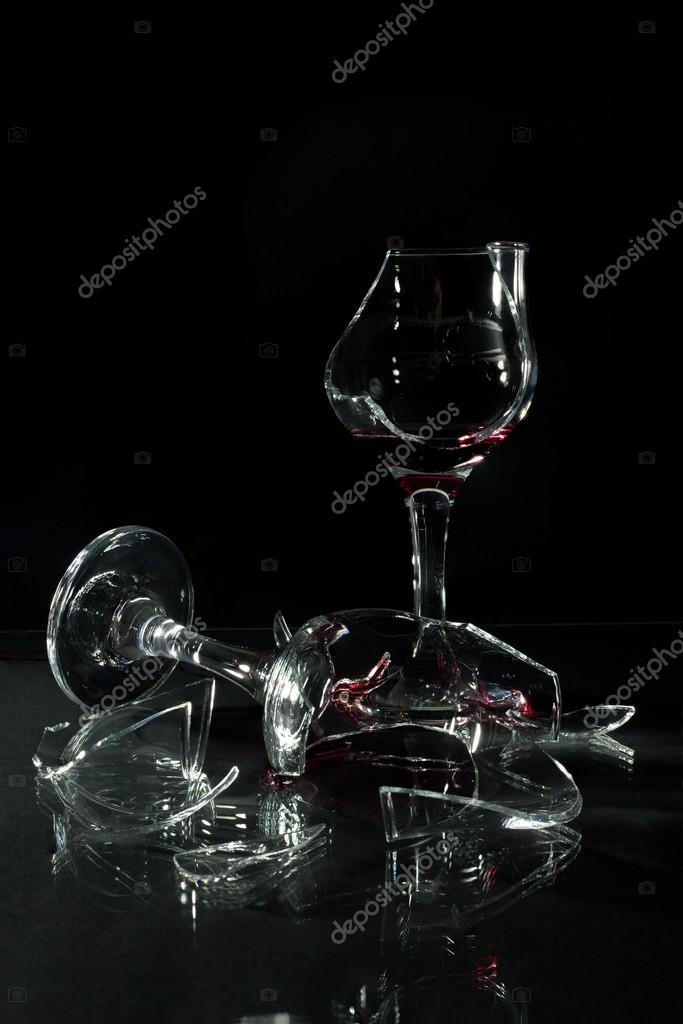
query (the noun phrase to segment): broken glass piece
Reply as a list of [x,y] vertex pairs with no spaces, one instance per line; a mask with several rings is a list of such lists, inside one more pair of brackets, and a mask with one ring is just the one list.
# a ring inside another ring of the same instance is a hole
[[[57,798],[72,816],[93,830],[132,833],[156,831],[196,812],[232,784],[238,774],[237,766],[212,784],[203,770],[215,685],[212,680],[203,680],[178,693],[169,692],[157,698],[146,695],[143,702],[131,702],[111,713],[88,719],[80,730],[65,723],[47,729],[33,760],[40,778],[50,785]],[[181,699],[189,694],[194,700]]]
[[635,707],[624,705],[599,705],[589,706],[561,715],[560,738],[574,738],[582,736],[592,737],[609,733],[621,727],[629,721],[635,713]]
[[386,838],[389,842],[426,835],[449,826],[466,827],[471,815],[469,808],[492,808],[499,815],[507,814],[509,818],[506,828],[544,828],[549,825],[572,820],[580,813],[582,802],[581,794],[572,777],[562,765],[531,741],[528,734],[521,734],[493,718],[481,722],[474,732],[471,742],[471,754],[476,772],[476,788],[469,801],[466,794],[421,786],[417,781],[414,787],[384,786],[380,787],[380,798]]
[[392,839],[426,834],[459,814],[461,805],[449,797],[471,798],[519,812],[535,822],[536,829],[575,818],[582,806],[580,791],[568,771],[533,741],[531,733],[518,731],[510,720],[480,711],[479,718],[450,730],[424,726],[401,725],[323,738],[309,747],[307,779],[318,787],[317,800],[326,800],[331,808],[366,825],[377,827],[377,810],[371,795],[380,786],[405,793],[405,819]]
[[[481,709],[506,715],[511,710],[522,709],[523,722],[555,738],[559,720],[559,689],[555,674],[472,625],[440,622],[397,611],[357,610],[312,618],[292,635],[280,613],[275,619],[275,651],[256,651],[219,643],[190,629],[193,608],[192,583],[184,559],[167,537],[140,527],[127,527],[105,533],[90,543],[69,566],[53,597],[48,628],[48,652],[53,672],[63,690],[91,717],[154,692],[179,661],[235,683],[263,705],[263,735],[270,763],[279,774],[299,775],[304,771],[307,740],[327,734],[407,722],[449,726],[476,718]],[[426,647],[434,672],[426,678],[423,668]]]
[[550,738],[558,736],[561,701],[558,681],[555,673],[471,624],[429,620],[396,610],[360,609],[334,613],[329,620],[345,627],[329,644],[336,676],[326,720],[313,722],[312,734],[346,732],[351,722],[360,728],[391,725],[402,722],[445,727],[472,718],[480,708],[503,717],[513,710],[521,713],[520,727],[534,727]]

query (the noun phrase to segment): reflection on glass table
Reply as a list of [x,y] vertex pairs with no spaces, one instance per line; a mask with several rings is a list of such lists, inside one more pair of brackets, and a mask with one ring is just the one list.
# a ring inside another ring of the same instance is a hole
[[[53,753],[37,755],[39,796],[53,816],[57,846],[55,869],[66,867],[100,893],[136,895],[135,883],[145,879],[145,865],[174,862],[181,895],[194,891],[206,906],[235,906],[275,897],[286,902],[294,913],[318,912],[331,903],[358,902],[367,886],[377,886],[375,867],[385,861],[384,842],[437,843],[451,827],[447,860],[440,863],[444,884],[455,885],[464,857],[483,864],[487,849],[500,858],[529,831],[526,861],[518,848],[514,854],[515,872],[523,866],[527,886],[539,876],[536,861],[541,844],[552,838],[556,852],[569,834],[546,827],[577,812],[578,794],[569,776],[528,737],[495,719],[467,726],[478,734],[476,744],[441,729],[421,726],[402,726],[358,732],[315,748],[306,778],[284,779],[269,770],[247,782],[246,792],[235,794],[207,786],[202,804],[195,803],[186,779],[185,803],[159,803],[175,776],[201,779],[214,685],[203,680],[176,691],[156,694],[90,721],[70,739],[59,759]],[[348,888],[346,867],[356,862],[362,890]],[[417,900],[421,882],[409,876],[405,892]],[[413,856],[405,845],[394,847],[402,856]],[[102,880],[112,871],[111,891]],[[51,741],[60,733],[47,731]]]

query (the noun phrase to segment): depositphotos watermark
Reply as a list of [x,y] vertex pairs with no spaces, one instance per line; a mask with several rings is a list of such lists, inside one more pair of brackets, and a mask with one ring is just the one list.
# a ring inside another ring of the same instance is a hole
[[[162,659],[154,656],[150,656],[142,660],[140,667],[133,668],[123,677],[122,681],[113,688],[111,693],[103,696],[97,704],[90,706],[79,718],[79,723],[81,727],[102,713],[109,714],[113,711],[117,704],[124,700],[138,688],[145,680],[152,681],[164,664]],[[207,628],[207,623],[202,619],[198,617],[194,620],[195,631],[185,630],[185,636],[195,636]]]
[[[664,218],[660,221],[652,217],[652,223],[656,226],[647,231],[645,238],[639,236],[635,239],[628,239],[631,246],[624,255],[619,256],[615,264],[610,265],[605,268],[604,274],[597,275],[594,281],[585,275],[586,284],[583,289],[583,294],[586,299],[593,299],[599,291],[610,285],[614,286],[622,270],[626,270],[652,248],[657,251],[659,242],[669,234],[662,225],[668,226],[672,230],[683,222],[683,201],[678,200],[678,208],[671,212],[668,219]],[[592,289],[592,293],[588,294],[588,289]]]
[[[366,43],[364,47],[356,51],[352,58],[347,59],[343,65],[336,59],[331,78],[337,84],[341,84],[346,81],[347,77],[359,69],[363,72],[370,57],[379,53],[380,49],[385,47],[401,34],[406,35],[407,28],[416,20],[416,14],[423,14],[433,6],[435,0],[418,0],[418,3],[401,3],[402,12],[397,15],[393,21],[387,21],[379,24],[380,32]],[[395,24],[398,31],[394,29]]]
[[[206,199],[206,192],[197,186],[192,192],[185,196],[183,200],[174,202],[175,209],[168,210],[164,217],[156,220],[148,218],[149,226],[143,230],[140,237],[132,235],[132,242],[128,237],[124,240],[126,244],[121,253],[113,257],[110,264],[106,264],[89,279],[81,274],[82,283],[78,289],[79,296],[84,299],[90,298],[94,291],[106,285],[110,287],[117,270],[123,269],[145,250],[154,250],[154,244],[163,231],[160,225],[169,229],[181,220],[181,215],[186,215],[198,205],[199,201]],[[83,289],[88,289],[87,294]]]
[[452,418],[459,415],[459,408],[451,401],[446,409],[439,412],[436,417],[428,417],[425,425],[418,430],[419,439],[405,435],[403,440],[393,452],[385,452],[383,457],[377,464],[374,470],[369,471],[362,480],[358,481],[342,495],[335,490],[331,508],[335,514],[342,514],[348,505],[354,504],[357,500],[364,501],[370,487],[375,486],[381,479],[386,478],[397,464],[403,466],[419,444],[429,441],[435,434],[449,424]]
[[420,871],[426,872],[458,843],[458,838],[454,832],[448,832],[445,839],[441,839],[433,846],[429,846],[417,859],[416,864],[411,866],[401,865],[393,881],[379,889],[374,898],[367,901],[364,908],[342,923],[335,921],[330,937],[333,943],[339,945],[344,943],[347,937],[359,931],[363,932],[369,919],[377,915],[381,909],[387,907],[393,899],[406,893],[411,885],[416,884]]
[[[646,669],[641,664],[635,670],[631,669],[632,674],[628,679],[626,684],[618,688],[616,693],[607,697],[603,705],[618,706],[629,700],[633,693],[638,691],[649,681],[656,681],[664,668],[668,667],[667,655],[672,661],[683,654],[683,628],[678,633],[678,637],[671,642],[670,647],[659,650],[653,647],[652,651],[653,657],[648,660]],[[600,724],[600,715],[596,710],[590,710],[584,717],[584,724],[589,728],[594,728]]]

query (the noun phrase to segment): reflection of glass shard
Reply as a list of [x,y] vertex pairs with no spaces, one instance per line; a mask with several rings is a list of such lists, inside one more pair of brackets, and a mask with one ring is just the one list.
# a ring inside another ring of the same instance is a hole
[[[470,973],[461,975],[450,974],[428,975],[406,984],[396,984],[384,998],[378,1011],[372,1018],[373,1024],[398,1024],[402,1022],[415,1022],[424,1020],[424,1006],[430,1007],[430,1019],[436,1021],[499,1022],[509,1024],[522,1024],[527,1020],[526,1003],[519,1002],[515,992],[494,978],[482,977]],[[354,1008],[348,1019],[349,1024],[357,1019]]]
[[304,864],[309,864],[314,855],[322,855],[329,844],[329,830],[324,824],[281,835],[238,840],[231,842],[177,853],[173,858],[181,889],[196,888],[211,892],[215,891],[241,904],[262,898],[284,881]]
[[[413,845],[394,848],[388,853],[386,886],[389,892],[398,892],[398,897],[391,904],[395,912],[405,910],[406,902],[399,897],[409,897],[408,910],[425,926],[433,908],[441,928],[463,927],[508,908],[519,899],[554,881],[556,874],[573,860],[580,848],[580,833],[561,825],[536,830],[531,822],[522,824],[522,814],[514,818],[507,809],[472,801],[463,801],[462,813],[455,828]],[[403,912],[398,923],[405,930],[410,923]]]

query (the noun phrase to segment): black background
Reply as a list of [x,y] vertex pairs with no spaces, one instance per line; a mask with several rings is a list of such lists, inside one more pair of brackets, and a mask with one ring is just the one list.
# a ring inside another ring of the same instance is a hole
[[[670,620],[680,618],[680,462],[677,432],[681,387],[680,238],[676,231],[590,302],[582,287],[678,204],[680,189],[679,26],[651,9],[480,12],[436,0],[432,8],[342,85],[331,82],[333,60],[346,60],[400,10],[400,4],[206,8],[38,14],[9,26],[11,87],[7,124],[27,127],[27,144],[7,144],[10,241],[6,304],[7,342],[26,344],[25,358],[4,356],[0,624],[5,631],[44,628],[52,590],[73,555],[98,532],[131,522],[158,528],[177,541],[194,571],[198,613],[213,627],[266,624],[280,605],[294,621],[339,607],[411,605],[410,544],[406,514],[396,485],[386,481],[341,516],[331,513],[332,496],[366,475],[373,459],[350,439],[329,408],[322,383],[325,361],[381,265],[388,235],[402,235],[407,246],[466,245],[504,237],[530,242],[530,314],[540,361],[539,385],[530,415],[512,438],[479,467],[455,505],[449,549],[449,615],[481,623]],[[79,277],[93,275],[141,231],[199,185],[208,198],[90,299],[78,298]],[[149,16],[151,35],[134,35],[132,22]],[[25,557],[27,572],[9,573],[5,562]],[[517,556],[531,559],[530,573],[511,571]],[[260,358],[261,344],[277,344],[278,358]],[[638,33],[642,17],[656,21],[656,34]],[[277,142],[261,142],[262,127],[277,128]],[[530,142],[512,140],[518,126],[530,128]],[[262,572],[263,558],[278,559],[278,572]],[[639,464],[642,450],[655,451],[655,465]],[[139,450],[151,452],[150,465],[133,463]]]
[[[6,16],[7,126],[26,126],[28,142],[7,145],[6,345],[25,344],[26,357],[2,359],[2,513],[0,517],[0,703],[8,734],[0,758],[0,872],[5,880],[4,988],[23,992],[27,1001],[7,1007],[31,1020],[227,1020],[284,1008],[323,1024],[331,1007],[377,977],[419,978],[423,962],[383,954],[376,930],[341,952],[330,944],[327,917],[296,923],[253,908],[193,920],[167,888],[110,912],[69,877],[53,877],[48,864],[55,847],[33,797],[31,757],[45,723],[71,717],[45,663],[4,662],[27,649],[19,630],[44,630],[52,592],[72,556],[99,531],[137,522],[167,532],[183,550],[195,575],[198,614],[214,628],[267,625],[279,605],[293,622],[335,606],[410,606],[410,539],[398,486],[387,480],[339,517],[329,503],[372,468],[372,460],[334,418],[322,386],[324,362],[380,267],[388,235],[404,236],[406,246],[459,246],[506,237],[530,242],[529,291],[541,374],[530,416],[473,475],[456,503],[449,547],[449,614],[485,625],[509,623],[498,635],[559,671],[567,710],[612,694],[658,648],[669,647],[681,626],[680,397],[681,390],[680,227],[592,301],[581,290],[683,198],[680,187],[680,25],[664,7],[469,8],[442,0],[342,85],[330,81],[334,59],[346,60],[400,10],[400,0],[369,4],[135,8],[87,6]],[[495,950],[502,982],[531,988],[530,1021],[612,1023],[680,1020],[676,906],[679,902],[680,670],[677,663],[637,694],[638,717],[616,736],[637,751],[633,768],[582,751],[566,761],[584,795],[582,855],[553,887],[477,928],[476,956]],[[265,769],[257,708],[229,707],[235,690],[223,687],[212,730],[211,765],[238,762],[246,790]],[[91,299],[78,298],[79,284],[198,185],[208,198]],[[340,885],[363,881],[339,858]],[[267,634],[245,629],[232,638],[267,643]],[[628,625],[535,627],[531,623],[607,623]],[[132,33],[139,18],[151,18],[151,35]],[[5,571],[12,558],[26,558],[26,573]],[[531,558],[531,572],[512,572],[512,560]],[[277,359],[259,358],[262,344],[277,344]],[[260,142],[263,127],[277,128],[277,142]],[[638,33],[641,19],[656,21],[655,34]],[[531,129],[530,142],[512,141],[519,126]],[[136,451],[151,451],[150,465],[134,464]],[[639,464],[640,451],[655,451],[655,465]],[[268,557],[278,559],[278,572],[260,571]]]

